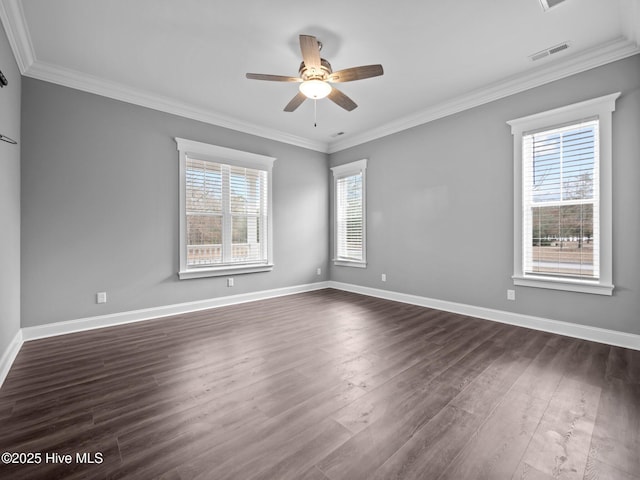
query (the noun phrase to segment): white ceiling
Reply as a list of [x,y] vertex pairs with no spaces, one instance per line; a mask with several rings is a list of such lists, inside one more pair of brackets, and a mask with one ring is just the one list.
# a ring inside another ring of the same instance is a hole
[[[640,0],[569,0],[545,13],[539,0],[465,0],[451,1],[325,0],[233,1],[207,0],[0,0],[0,16],[23,75],[40,79],[325,152],[333,152],[640,52]],[[315,35],[323,44],[322,56],[331,62],[334,70],[381,62],[385,76],[338,85],[360,106],[349,113],[326,99],[317,102],[317,127],[314,127],[314,104],[309,99],[292,114],[282,110],[297,91],[297,84],[247,80],[245,72],[296,76],[301,59],[298,34]],[[567,50],[534,62],[528,56],[563,42],[571,43]]]

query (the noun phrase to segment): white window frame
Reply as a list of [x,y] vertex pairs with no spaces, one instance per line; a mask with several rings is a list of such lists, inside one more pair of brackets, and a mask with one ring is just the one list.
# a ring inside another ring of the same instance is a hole
[[[514,140],[514,268],[513,281],[515,285],[605,295],[612,295],[614,287],[612,273],[612,113],[615,109],[615,101],[620,96],[619,92],[509,121]],[[599,119],[599,184],[593,187],[599,189],[600,214],[599,233],[599,244],[600,274],[598,279],[580,279],[561,276],[538,275],[524,272],[523,239],[525,235],[523,224],[523,137],[531,132],[548,129],[594,117]]]
[[[273,267],[273,240],[272,227],[273,223],[272,192],[272,169],[275,158],[228,148],[185,139],[176,137],[175,139],[179,153],[179,210],[180,240],[179,244],[180,252],[180,268],[178,274],[180,279],[186,279],[272,271]],[[266,227],[267,255],[266,262],[242,264],[235,264],[229,263],[218,266],[189,267],[187,261],[186,182],[186,170],[187,158],[213,162],[233,166],[262,170],[267,172],[267,223]]]
[[[334,254],[333,263],[337,266],[346,266],[360,268],[366,268],[367,263],[366,258],[366,173],[367,159],[364,159],[331,168],[333,173],[334,224]],[[337,183],[339,179],[352,176],[362,174],[362,260],[355,260],[339,256],[338,248],[339,242],[339,233],[337,224],[338,218]]]

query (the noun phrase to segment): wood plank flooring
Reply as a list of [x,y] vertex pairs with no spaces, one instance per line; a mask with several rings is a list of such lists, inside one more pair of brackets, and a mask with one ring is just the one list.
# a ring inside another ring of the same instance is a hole
[[[39,452],[40,464],[0,464],[0,479],[219,479],[372,480],[407,479],[539,479],[640,480],[640,352],[583,341],[424,308],[329,289],[25,343],[0,391],[0,452]],[[62,463],[54,454],[72,455],[70,464]]]

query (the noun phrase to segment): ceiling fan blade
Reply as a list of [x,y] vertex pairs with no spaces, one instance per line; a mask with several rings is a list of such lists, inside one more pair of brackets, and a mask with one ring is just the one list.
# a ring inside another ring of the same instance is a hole
[[358,106],[355,102],[341,91],[334,87],[333,87],[331,92],[329,93],[328,98],[341,107],[348,111],[354,110]]
[[302,55],[305,66],[309,69],[314,69],[320,72],[321,60],[319,46],[316,37],[307,35],[300,35],[299,38]]
[[369,65],[344,69],[333,73],[328,77],[328,81],[333,82],[346,82],[374,77],[382,75],[384,73],[382,65],[378,64],[374,65]]
[[298,108],[304,101],[307,97],[301,92],[298,92],[286,106],[285,105],[284,111],[287,112],[292,112]]
[[251,73],[247,73],[246,76],[247,79],[262,80],[270,81],[287,82],[300,82],[303,80],[298,77],[293,77],[276,75],[262,74]]

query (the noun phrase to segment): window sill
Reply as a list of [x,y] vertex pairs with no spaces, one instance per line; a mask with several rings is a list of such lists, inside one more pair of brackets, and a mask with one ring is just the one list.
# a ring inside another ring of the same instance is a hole
[[514,285],[567,291],[594,294],[611,296],[613,293],[614,285],[601,283],[596,281],[582,280],[576,280],[554,277],[546,277],[530,275],[524,276],[517,276],[513,276]]
[[178,273],[180,279],[186,279],[210,277],[234,275],[235,274],[243,274],[263,272],[271,271],[275,265],[271,264],[264,264],[254,265],[231,265],[216,267],[196,268],[180,271]]
[[359,261],[339,260],[334,259],[333,261],[335,266],[342,266],[360,268],[366,268],[366,262]]

